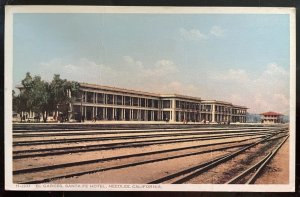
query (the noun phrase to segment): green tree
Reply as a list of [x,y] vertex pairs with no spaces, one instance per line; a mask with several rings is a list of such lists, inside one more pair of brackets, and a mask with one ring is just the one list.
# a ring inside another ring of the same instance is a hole
[[51,110],[53,110],[52,106],[49,104],[49,100],[51,100],[51,94],[50,90],[49,83],[42,80],[40,76],[37,76],[31,77],[30,73],[26,73],[26,77],[22,80],[23,90],[21,90],[20,97],[24,97],[27,102],[26,103],[27,108],[28,108],[36,114],[38,118],[42,115],[44,123],[45,122],[46,122],[48,115]]
[[[54,75],[53,79],[50,85],[51,87],[51,91],[53,100],[51,101],[54,107],[55,108],[56,108],[55,112],[59,111],[61,113],[67,118],[69,118],[70,103],[74,102],[74,98],[78,95],[79,91],[79,84],[78,82],[70,81],[63,79],[60,78],[60,75],[56,74],[57,75]],[[54,115],[57,116],[57,114]]]
[[[14,111],[21,114],[21,112],[27,112],[31,109],[30,108],[28,105],[28,99],[25,94],[19,93],[21,94],[16,95],[14,89],[13,92],[13,111]],[[21,122],[23,121],[23,117],[21,117]]]
[[20,87],[20,94],[16,96],[14,91],[13,94],[13,109],[18,112],[25,111],[31,111],[35,112],[38,116],[42,115],[44,123],[45,121],[46,123],[49,113],[54,111],[56,112],[58,111],[65,115],[68,119],[69,105],[74,101],[74,97],[79,94],[79,83],[60,78],[60,75],[54,75],[53,80],[49,83],[43,80],[42,80],[40,76],[35,76],[33,77],[27,72],[25,77],[22,81],[22,87]]

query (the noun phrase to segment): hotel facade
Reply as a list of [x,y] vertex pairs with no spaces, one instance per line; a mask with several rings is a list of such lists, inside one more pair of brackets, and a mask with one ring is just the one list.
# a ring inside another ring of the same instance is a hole
[[168,95],[151,93],[105,86],[81,83],[80,88],[81,93],[79,97],[76,97],[70,108],[70,119],[76,120],[78,121],[82,119],[87,120],[95,120],[93,119],[112,121],[166,121],[171,123],[182,122],[199,122],[209,123],[235,122],[245,123],[246,119],[247,107],[235,105],[231,103],[221,101],[209,100],[202,100],[201,98],[175,94]]

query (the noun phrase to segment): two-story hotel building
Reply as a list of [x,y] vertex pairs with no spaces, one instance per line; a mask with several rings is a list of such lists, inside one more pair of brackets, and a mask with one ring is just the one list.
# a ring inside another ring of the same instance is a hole
[[82,83],[80,85],[81,96],[77,97],[71,107],[70,116],[71,119],[79,120],[83,118],[87,120],[97,119],[98,120],[125,121],[155,121],[182,122],[239,122],[243,123],[246,122],[246,117],[247,107],[234,105],[230,103],[221,101],[214,101],[202,100],[201,98],[175,94],[168,95],[151,93],[105,86]]

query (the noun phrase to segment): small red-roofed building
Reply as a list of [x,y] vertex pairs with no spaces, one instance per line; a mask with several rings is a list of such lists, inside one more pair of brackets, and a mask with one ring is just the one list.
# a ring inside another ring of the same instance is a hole
[[259,114],[263,117],[261,117],[261,122],[264,123],[269,124],[280,123],[284,122],[282,121],[282,117],[283,115],[279,113],[270,111],[271,112],[266,112]]

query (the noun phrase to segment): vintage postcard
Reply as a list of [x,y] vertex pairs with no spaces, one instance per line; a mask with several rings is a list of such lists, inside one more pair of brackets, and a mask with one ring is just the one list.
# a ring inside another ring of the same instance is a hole
[[145,7],[74,6],[6,6],[5,15],[5,189],[10,190],[117,191],[259,191],[275,192],[295,190],[295,28],[295,9],[288,8]]

